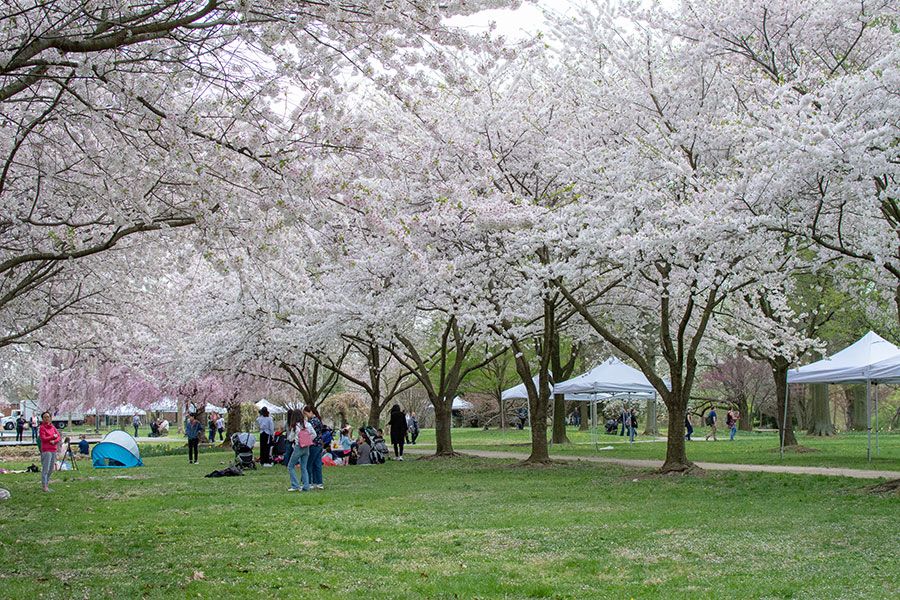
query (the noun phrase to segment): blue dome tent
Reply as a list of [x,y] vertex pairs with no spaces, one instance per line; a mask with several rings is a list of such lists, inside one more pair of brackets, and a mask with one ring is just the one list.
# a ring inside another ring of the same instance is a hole
[[125,468],[143,466],[136,441],[131,435],[124,431],[117,430],[109,433],[92,449],[91,456],[94,468]]

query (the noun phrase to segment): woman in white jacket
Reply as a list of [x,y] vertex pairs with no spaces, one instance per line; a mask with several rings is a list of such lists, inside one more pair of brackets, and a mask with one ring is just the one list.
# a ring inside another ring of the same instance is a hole
[[[294,434],[294,444],[288,464],[289,475],[291,487],[287,490],[290,492],[299,491],[305,492],[310,490],[310,481],[308,463],[310,452],[310,448],[316,436],[315,428],[306,420],[302,411],[296,410],[291,413],[291,427]],[[299,462],[301,470],[301,482],[297,481],[296,468]]]

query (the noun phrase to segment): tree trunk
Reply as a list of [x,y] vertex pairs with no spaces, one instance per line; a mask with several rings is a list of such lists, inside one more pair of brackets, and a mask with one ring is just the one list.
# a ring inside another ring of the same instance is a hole
[[666,403],[668,415],[666,458],[661,470],[662,473],[686,472],[695,466],[687,459],[685,442],[684,425],[687,407],[687,400],[672,392]]
[[740,414],[740,417],[738,421],[738,429],[745,431],[752,431],[752,422],[750,416],[750,408],[745,393],[740,392],[736,399],[737,408]]
[[864,431],[867,429],[866,408],[866,396],[865,385],[852,385],[845,388],[845,394],[847,401],[847,425],[848,429],[856,431]]
[[543,396],[543,402],[539,397],[529,398],[529,406],[531,414],[531,452],[525,463],[550,463],[546,425],[547,421],[550,390],[549,382],[540,380],[536,395]]
[[646,400],[646,423],[644,435],[658,436],[659,432],[658,426],[657,403],[656,398]]
[[830,436],[835,433],[833,424],[831,420],[829,397],[828,384],[815,384],[810,385],[809,416],[809,422],[807,430],[808,435],[826,436]]
[[435,398],[431,398],[434,407],[435,425],[436,447],[435,456],[453,456],[455,453],[452,446],[451,434],[452,412],[452,399],[441,401]]
[[781,423],[784,419],[785,403],[785,396],[787,389],[787,385],[786,378],[789,365],[784,361],[778,361],[773,369],[776,397],[776,421],[780,432],[783,436],[785,447],[798,445],[793,428],[793,412],[791,408],[791,402],[788,400],[788,411],[786,423]]
[[741,431],[746,431],[750,432],[753,428],[752,423],[752,416],[749,410],[745,412],[742,410],[740,414],[739,422],[738,426]]
[[242,426],[242,408],[241,404],[236,404],[234,405],[227,406],[226,435],[221,445],[223,448],[231,448],[231,436],[235,433],[241,432]]
[[590,406],[588,402],[579,402],[578,407],[580,415],[580,422],[579,431],[588,431],[591,425],[590,420]]
[[371,399],[367,421],[368,426],[376,428],[380,427],[380,417],[384,407],[380,404],[380,398],[376,399]]
[[553,444],[569,444],[570,442],[567,436],[566,429],[566,415],[565,396],[562,394],[553,394],[553,401],[552,440]]

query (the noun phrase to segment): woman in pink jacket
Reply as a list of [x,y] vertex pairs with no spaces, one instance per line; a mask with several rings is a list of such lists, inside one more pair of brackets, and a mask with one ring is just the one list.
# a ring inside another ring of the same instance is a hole
[[52,423],[52,419],[50,413],[46,411],[41,414],[42,423],[39,425],[38,436],[41,442],[42,486],[44,492],[50,492],[49,484],[55,461],[56,454],[61,440],[61,436],[59,432]]

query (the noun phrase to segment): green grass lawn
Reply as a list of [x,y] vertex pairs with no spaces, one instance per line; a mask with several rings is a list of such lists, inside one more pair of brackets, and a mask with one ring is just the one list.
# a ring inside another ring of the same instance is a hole
[[187,465],[186,455],[146,457],[144,468],[57,473],[52,494],[42,494],[36,474],[0,475],[0,485],[11,490],[13,498],[0,504],[0,597],[11,598],[171,598],[296,597],[337,598],[895,598],[900,585],[900,500],[863,493],[865,482],[831,477],[714,472],[702,477],[662,478],[612,465],[569,464],[545,468],[510,468],[506,462],[472,458],[325,469],[325,491],[287,494],[287,474],[281,466],[235,478],[207,479],[201,477],[232,457],[224,452],[201,452],[201,465]]
[[[873,438],[873,455],[870,463],[866,458],[866,433],[845,433],[825,438],[798,434],[799,444],[816,451],[805,453],[786,453],[784,460],[780,456],[778,434],[773,432],[755,433],[739,432],[734,442],[729,442],[727,433],[718,436],[719,442],[703,442],[706,428],[699,428],[694,435],[695,441],[687,444],[688,458],[695,461],[750,464],[778,464],[802,466],[842,467],[868,469],[900,470],[900,433],[880,434],[879,439],[879,453],[875,455]],[[598,447],[612,446],[611,450],[596,450],[589,434],[570,427],[568,434],[572,444],[551,446],[551,454],[578,455],[633,459],[665,459],[665,441],[647,442],[647,436],[637,436],[635,444],[630,444],[625,437],[599,434]],[[452,433],[454,449],[463,452],[467,449],[485,449],[524,452],[530,452],[530,430],[502,430],[495,429],[486,431],[474,428],[455,428]],[[433,430],[423,430],[418,443],[427,448],[434,443]]]

